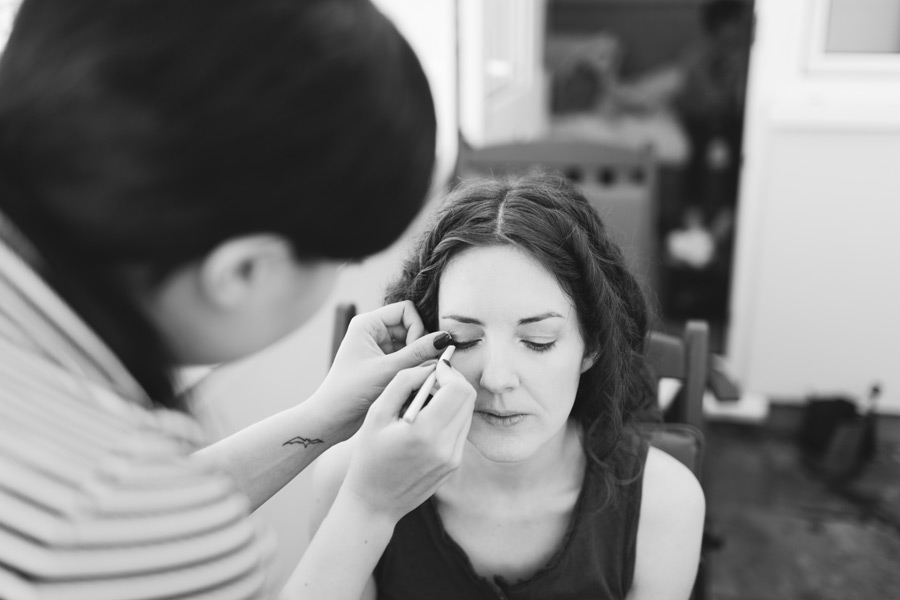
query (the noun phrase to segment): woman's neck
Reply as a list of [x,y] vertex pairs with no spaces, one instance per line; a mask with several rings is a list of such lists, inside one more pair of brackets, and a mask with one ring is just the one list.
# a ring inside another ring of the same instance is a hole
[[570,421],[560,432],[525,460],[513,463],[501,463],[488,460],[468,443],[461,467],[435,495],[435,507],[446,532],[464,551],[476,573],[484,577],[502,576],[511,581],[527,579],[547,564],[560,547],[570,526],[584,480],[586,457],[581,444],[581,427]]
[[571,419],[560,431],[526,459],[515,462],[499,462],[488,459],[470,443],[466,445],[461,466],[448,482],[447,486],[463,489],[478,490],[480,494],[491,493],[500,497],[516,496],[522,494],[532,496],[537,489],[550,489],[569,488],[574,485],[580,487],[587,458],[582,445],[582,426]]

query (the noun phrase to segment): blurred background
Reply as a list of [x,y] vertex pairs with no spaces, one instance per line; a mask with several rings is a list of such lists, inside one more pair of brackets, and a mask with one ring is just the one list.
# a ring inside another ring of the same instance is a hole
[[[712,518],[705,596],[718,599],[789,598],[900,598],[900,576],[893,573],[900,558],[900,272],[900,0],[374,0],[411,41],[431,82],[439,120],[438,165],[434,189],[421,216],[392,248],[360,264],[346,266],[331,300],[309,324],[275,347],[239,363],[220,367],[196,387],[195,409],[216,439],[303,400],[314,391],[329,365],[336,304],[352,301],[360,311],[379,307],[386,283],[395,275],[408,244],[445,189],[461,178],[542,163],[558,169],[579,183],[609,223],[643,282],[659,329],[679,333],[690,319],[706,320],[720,386],[704,397],[709,475],[704,481]],[[836,486],[811,466],[801,441],[814,429],[827,439],[841,423],[864,423],[871,451],[848,485]],[[303,475],[257,512],[280,536],[280,564],[284,577],[307,543],[308,474]],[[18,0],[0,0],[0,36],[7,37]],[[850,410],[823,418],[812,409],[839,401]],[[207,372],[185,373],[191,381]]]

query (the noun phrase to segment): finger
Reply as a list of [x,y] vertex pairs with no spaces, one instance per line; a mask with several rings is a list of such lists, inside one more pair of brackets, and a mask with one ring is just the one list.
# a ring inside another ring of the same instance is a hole
[[446,441],[453,447],[454,458],[458,458],[461,454],[466,441],[473,417],[474,411],[474,393],[471,401],[466,399],[456,403],[456,412],[451,416],[449,420],[442,425],[441,431],[445,436],[451,438]]
[[[436,381],[436,374],[432,373],[418,392],[412,401],[404,415],[404,419],[410,423],[414,421],[419,411],[424,405],[429,394],[431,394]],[[455,350],[455,346],[452,345],[447,347],[439,359],[445,366],[450,367],[449,361]]]
[[413,303],[407,300],[390,304],[358,316],[366,330],[386,354],[392,353],[424,335],[426,331],[423,323]]
[[408,343],[417,339],[425,333],[424,325],[413,303],[409,299],[384,306],[372,312],[381,322],[385,327],[398,332],[403,332],[403,337],[397,339],[404,339]]
[[419,412],[424,405],[428,397],[431,392],[435,382],[435,376],[433,371],[428,377],[411,402],[403,416],[404,420],[410,423],[414,421]]
[[470,413],[474,410],[475,390],[463,375],[443,362],[439,361],[436,370],[436,379],[440,387],[426,408],[420,412],[417,421],[424,421],[425,425],[442,429],[453,419],[457,412],[461,411]]
[[[424,429],[423,434],[427,439],[434,439],[440,444],[450,448],[450,465],[460,465],[473,418],[474,404],[474,389],[470,400],[465,399],[461,402],[451,403],[457,409],[447,421],[428,420],[423,412],[420,416],[419,421],[424,421],[421,427],[435,428],[434,430]],[[430,409],[426,409],[425,413],[428,413]]]
[[405,341],[408,346],[427,333],[425,326],[413,303],[409,301],[409,310],[404,312],[404,320],[403,324],[406,328],[406,332]]
[[374,401],[369,410],[369,414],[375,419],[393,419],[397,418],[403,405],[412,393],[422,387],[429,375],[435,371],[435,366],[433,365],[422,366],[401,370],[388,384],[380,396]]
[[[444,365],[441,366],[448,368],[452,367],[450,361],[456,349],[455,345],[449,345],[440,356],[439,359],[435,359]],[[440,383],[435,377],[434,389],[436,390],[440,389]],[[440,337],[437,339],[441,339]]]
[[448,343],[452,341],[448,333],[439,331],[420,337],[391,355],[392,367],[398,369],[407,368],[435,358],[447,349]]
[[392,346],[391,348],[391,352],[399,350],[405,347],[407,344],[408,330],[402,325],[397,325],[386,328],[390,336]]

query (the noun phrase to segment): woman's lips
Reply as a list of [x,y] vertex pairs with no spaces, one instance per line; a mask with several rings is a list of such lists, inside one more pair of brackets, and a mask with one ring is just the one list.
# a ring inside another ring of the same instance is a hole
[[493,427],[502,428],[506,428],[513,427],[523,421],[528,415],[517,413],[495,413],[490,411],[476,410],[475,415]]

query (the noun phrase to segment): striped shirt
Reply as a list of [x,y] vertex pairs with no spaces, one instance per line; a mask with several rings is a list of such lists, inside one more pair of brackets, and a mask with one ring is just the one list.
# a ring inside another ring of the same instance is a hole
[[69,599],[256,598],[273,596],[267,567],[274,543],[248,518],[248,503],[227,476],[191,458],[190,453],[204,444],[203,431],[191,417],[174,411],[152,409],[143,391],[112,353],[25,262],[20,244],[13,249],[9,230],[0,241],[0,599]]

